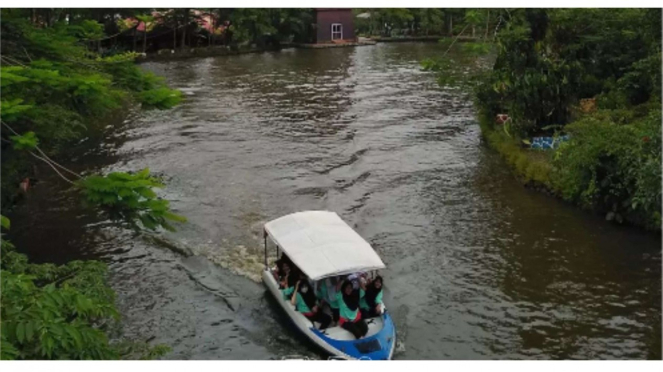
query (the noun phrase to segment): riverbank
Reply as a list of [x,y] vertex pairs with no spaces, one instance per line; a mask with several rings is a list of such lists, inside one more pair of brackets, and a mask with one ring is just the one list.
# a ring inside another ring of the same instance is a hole
[[366,46],[375,45],[376,41],[369,39],[366,39],[355,42],[329,43],[321,43],[317,44],[309,43],[292,43],[286,44],[290,47],[305,49],[319,49],[338,48],[347,47]]
[[[497,56],[494,65],[464,80],[472,84],[476,107],[488,116],[483,125],[485,136],[526,182],[536,179],[555,195],[583,209],[594,211],[619,224],[632,225],[655,231],[661,231],[661,67],[660,10],[631,10],[627,13],[608,10],[585,10],[569,11],[553,9],[528,12],[518,11],[497,34]],[[564,141],[550,150],[536,150],[534,138],[564,136]],[[447,65],[455,62],[448,59],[437,64],[441,84],[448,84]],[[574,22],[587,24],[586,33],[570,26]],[[606,24],[601,20],[619,16],[619,22]],[[538,30],[531,33],[513,33],[516,28]],[[479,46],[468,51],[484,53]],[[489,130],[504,134],[501,139]],[[509,119],[498,120],[501,115],[508,115]],[[540,20],[544,18],[550,20],[543,25]]]
[[437,42],[441,39],[452,39],[457,38],[459,42],[464,42],[477,41],[482,39],[478,37],[464,36],[435,35],[431,36],[413,36],[391,37],[386,37],[374,36],[369,38],[378,42]]
[[147,62],[165,61],[172,60],[177,60],[193,58],[199,58],[223,56],[241,55],[243,54],[262,53],[272,51],[276,51],[290,47],[291,46],[279,47],[241,47],[234,49],[224,46],[207,46],[209,47],[193,48],[163,49],[153,53],[142,54],[137,60],[138,63]]
[[[283,43],[279,46],[263,47],[251,47],[243,46],[234,49],[226,46],[211,46],[192,48],[164,49],[154,52],[143,54],[137,59],[138,63],[188,59],[191,58],[199,58],[261,53],[275,51],[292,48],[309,49],[325,49],[376,45],[378,43],[407,42],[437,42],[441,39],[452,38],[451,36],[416,36],[414,37],[373,37],[365,38],[361,37],[359,41],[355,42],[333,43],[323,43],[319,44],[309,43]],[[482,39],[468,36],[459,36],[457,42],[466,42],[477,41]]]
[[196,48],[165,49],[152,53],[143,54],[138,58],[138,62],[150,62],[176,60],[195,58],[199,58],[261,53],[292,48],[307,49],[321,49],[366,46],[376,45],[376,41],[372,40],[363,40],[356,42],[332,43],[313,44],[303,43],[283,43],[279,46],[265,47],[240,47],[235,49],[224,46],[212,46]]
[[[518,180],[526,187],[534,189],[560,199],[570,202],[576,206],[591,212],[604,215],[606,220],[620,225],[624,224],[636,226],[661,234],[660,215],[644,215],[638,211],[630,211],[614,206],[610,209],[584,204],[581,199],[569,198],[568,181],[562,180],[569,171],[570,166],[564,164],[560,166],[560,162],[556,163],[554,159],[560,155],[554,150],[534,150],[524,146],[520,140],[511,137],[491,124],[491,120],[484,114],[479,114],[479,119],[482,136],[490,148],[496,151],[506,163]],[[589,147],[586,145],[576,145],[576,147]]]
[[552,157],[551,153],[540,151],[534,151],[524,148],[514,139],[508,136],[504,133],[494,129],[489,125],[490,119],[485,115],[479,114],[479,119],[482,136],[490,147],[498,152],[499,154],[506,162],[516,176],[525,186],[540,190],[550,194],[555,194],[555,188],[553,183],[551,174],[553,168],[551,163]]

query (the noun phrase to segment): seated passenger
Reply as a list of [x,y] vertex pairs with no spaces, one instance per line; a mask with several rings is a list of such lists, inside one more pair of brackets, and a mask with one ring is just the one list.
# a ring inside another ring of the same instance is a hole
[[363,280],[364,282],[367,274],[362,272],[358,272],[348,276],[347,279],[348,280],[353,283],[353,289],[356,290],[361,286]]
[[280,282],[285,274],[284,271],[283,264],[287,264],[291,267],[292,267],[292,263],[288,256],[283,253],[282,253],[280,258],[275,262],[275,266],[272,270],[272,272],[277,282]]
[[295,270],[291,268],[289,264],[284,262],[282,265],[283,269],[283,275],[279,284],[279,287],[284,296],[285,299],[289,299],[294,290],[295,285],[299,279],[299,273]]
[[318,282],[318,290],[317,295],[320,301],[322,307],[325,303],[329,306],[332,313],[334,322],[338,322],[340,317],[338,301],[336,296],[337,292],[336,287],[338,279],[334,277],[328,278]]
[[360,300],[365,294],[364,289],[354,290],[351,282],[345,279],[340,287],[341,291],[337,293],[337,300],[339,305],[340,313],[339,325],[353,334],[357,340],[367,335],[368,330],[368,326],[361,316],[361,312],[359,310],[359,304]]
[[326,329],[330,324],[332,320],[331,317],[323,312],[321,307],[318,306],[316,297],[306,277],[296,283],[291,299],[291,304],[308,319],[313,323],[317,321],[321,324],[319,329]]
[[382,301],[383,291],[382,289],[383,281],[382,277],[378,275],[365,287],[365,296],[360,301],[360,305],[362,316],[364,319],[381,315],[383,311],[383,305]]

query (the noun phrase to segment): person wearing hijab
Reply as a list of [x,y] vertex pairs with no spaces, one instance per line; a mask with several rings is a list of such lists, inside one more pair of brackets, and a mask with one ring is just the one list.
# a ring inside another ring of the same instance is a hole
[[364,289],[354,290],[352,282],[346,280],[341,283],[340,290],[336,295],[340,313],[339,325],[353,334],[357,340],[367,335],[368,330],[368,326],[361,316],[359,305],[360,300],[365,294]]
[[323,312],[320,306],[318,306],[317,299],[309,283],[307,278],[303,278],[295,285],[291,299],[291,304],[308,319],[312,322],[320,322],[320,330],[328,328],[332,320],[331,317]]
[[378,275],[366,286],[365,295],[360,301],[360,305],[362,316],[364,319],[378,316],[382,314],[383,304],[382,300],[383,292],[383,281],[382,277]]

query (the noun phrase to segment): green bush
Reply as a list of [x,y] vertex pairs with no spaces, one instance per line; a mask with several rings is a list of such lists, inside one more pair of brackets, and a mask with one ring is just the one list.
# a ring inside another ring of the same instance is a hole
[[[115,292],[107,285],[107,266],[99,261],[72,261],[65,265],[41,264],[29,264],[26,256],[17,252],[12,244],[2,239],[0,249],[1,300],[0,307],[2,314],[0,340],[0,360],[37,360],[128,359],[154,359],[165,354],[170,349],[163,345],[150,346],[143,342],[125,340],[117,345],[110,343],[108,335],[114,328],[119,317],[115,304]],[[3,228],[9,229],[9,220],[2,216]]]
[[660,228],[661,218],[661,111],[657,110],[627,125],[616,123],[600,113],[586,117],[567,126],[566,130],[571,134],[571,140],[561,145],[555,155],[555,183],[564,198],[586,207],[606,212],[615,212],[633,221],[653,229]]

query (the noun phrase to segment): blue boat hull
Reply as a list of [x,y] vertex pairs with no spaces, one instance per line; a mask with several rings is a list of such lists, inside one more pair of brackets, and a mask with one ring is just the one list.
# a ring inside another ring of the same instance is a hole
[[395,347],[396,337],[394,324],[389,314],[386,311],[382,316],[384,326],[378,333],[366,338],[348,341],[331,339],[314,327],[310,330],[324,342],[353,359],[364,360],[390,360],[393,354]]

